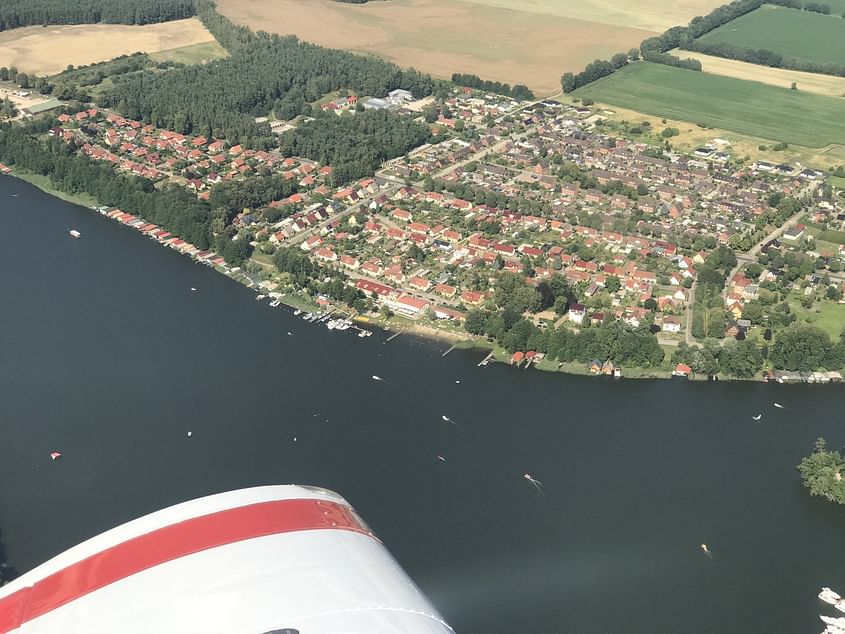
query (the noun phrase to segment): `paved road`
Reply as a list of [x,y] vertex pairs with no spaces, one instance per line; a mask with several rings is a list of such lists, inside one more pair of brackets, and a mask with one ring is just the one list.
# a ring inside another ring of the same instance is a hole
[[386,189],[383,189],[336,214],[332,215],[326,220],[297,234],[286,240],[282,243],[286,246],[294,246],[304,241],[310,237],[321,232],[331,224],[346,217],[351,214],[369,205],[374,199],[384,195],[390,197],[395,191],[399,189],[400,185],[394,185]]
[[691,329],[693,318],[693,308],[695,299],[696,285],[694,282],[689,290],[689,294],[686,305],[686,317],[685,340],[688,345],[691,345],[695,342],[692,336]]

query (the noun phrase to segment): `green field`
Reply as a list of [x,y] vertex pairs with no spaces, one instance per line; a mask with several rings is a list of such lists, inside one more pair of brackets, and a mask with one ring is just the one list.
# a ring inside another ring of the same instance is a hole
[[576,97],[587,97],[596,101],[657,116],[706,125],[756,137],[775,140],[810,147],[822,147],[831,144],[845,144],[845,100],[747,81],[644,62],[630,64],[612,75],[579,89],[574,93]]
[[158,61],[171,61],[190,65],[223,58],[228,56],[228,52],[216,41],[199,43],[178,48],[160,51],[150,54],[150,57]]
[[766,49],[787,57],[821,63],[845,64],[845,20],[841,16],[841,12],[829,16],[805,11],[766,5],[736,19],[702,36],[699,40],[708,43],[724,43],[751,49]]

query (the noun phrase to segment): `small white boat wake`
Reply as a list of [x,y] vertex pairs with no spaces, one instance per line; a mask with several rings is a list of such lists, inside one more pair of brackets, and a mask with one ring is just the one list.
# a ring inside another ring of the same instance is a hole
[[533,477],[528,473],[524,473],[523,478],[530,482],[536,489],[541,494],[545,495],[544,490],[543,483]]
[[785,409],[785,408],[782,404],[775,402],[773,403],[775,407],[781,409]]
[[457,423],[452,420],[452,419],[445,415],[442,415],[441,418],[443,421],[454,425],[457,425]]
[[762,417],[762,414],[758,414],[754,416],[752,416],[752,419],[755,421],[760,421]]
[[439,455],[436,455],[437,459],[443,462],[446,462],[446,460],[443,456]]
[[376,375],[372,375],[372,379],[375,381],[382,381],[384,380],[380,377]]
[[709,548],[707,544],[703,543],[700,546],[703,552],[708,558],[712,559],[712,555]]

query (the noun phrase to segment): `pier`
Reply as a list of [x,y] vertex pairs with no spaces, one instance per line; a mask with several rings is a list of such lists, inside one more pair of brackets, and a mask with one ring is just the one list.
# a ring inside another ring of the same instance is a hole
[[478,367],[486,366],[494,356],[495,352],[495,350],[491,350],[483,360],[477,364],[477,368]]
[[445,351],[441,356],[444,357],[447,355],[457,347],[457,344],[453,344],[450,348]]
[[392,341],[394,339],[400,335],[405,331],[403,330],[399,330],[386,339],[385,343]]

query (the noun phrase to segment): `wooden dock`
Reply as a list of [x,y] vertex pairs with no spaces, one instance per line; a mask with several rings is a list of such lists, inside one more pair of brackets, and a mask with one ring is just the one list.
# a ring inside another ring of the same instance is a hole
[[385,343],[392,341],[394,339],[400,335],[405,331],[403,330],[399,330],[386,339]]
[[456,343],[455,345],[453,345],[440,356],[444,357],[447,355],[457,347]]
[[495,352],[495,350],[491,350],[488,354],[482,361],[477,364],[477,368],[478,367],[486,366],[494,356]]

